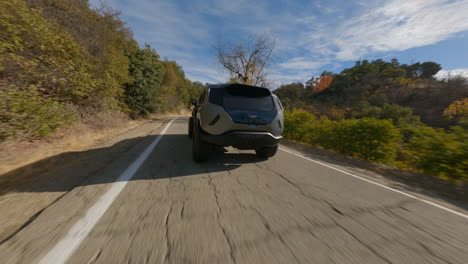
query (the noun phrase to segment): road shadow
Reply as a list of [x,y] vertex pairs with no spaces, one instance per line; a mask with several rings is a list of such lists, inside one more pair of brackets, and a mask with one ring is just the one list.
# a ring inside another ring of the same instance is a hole
[[[114,182],[118,177],[158,136],[153,135],[123,140],[111,146],[76,152],[67,152],[41,160],[9,172],[0,176],[0,196],[12,192],[67,192],[79,186],[84,186],[94,184],[102,184]],[[192,159],[190,138],[185,134],[170,134],[164,136],[140,169],[152,170],[152,178],[138,177],[139,172],[130,180],[152,180],[160,178],[190,176],[212,172],[234,170],[243,164],[263,161],[251,153],[226,153],[222,149],[212,150],[209,161],[202,163],[195,163]]]

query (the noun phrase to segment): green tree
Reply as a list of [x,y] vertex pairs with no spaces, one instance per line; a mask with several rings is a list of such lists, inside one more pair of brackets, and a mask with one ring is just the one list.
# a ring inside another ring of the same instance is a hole
[[425,62],[421,64],[421,73],[420,78],[431,78],[435,75],[442,69],[440,64],[433,62]]
[[149,45],[145,45],[145,48],[139,50],[134,54],[129,54],[130,66],[129,72],[133,78],[133,82],[126,85],[125,88],[125,102],[128,106],[131,112],[132,116],[146,116],[147,114],[155,112],[158,108],[157,103],[158,96],[161,96],[161,85],[165,71],[163,66],[159,59],[159,55]]
[[424,62],[422,63],[418,62],[411,65],[402,65],[402,67],[406,70],[408,77],[419,78],[421,78],[426,79],[431,78],[441,70],[441,65],[437,63],[428,61],[430,62]]

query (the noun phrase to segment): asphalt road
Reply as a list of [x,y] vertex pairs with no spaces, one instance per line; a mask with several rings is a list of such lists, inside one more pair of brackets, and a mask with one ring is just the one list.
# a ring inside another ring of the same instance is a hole
[[[468,220],[464,213],[457,214],[312,161],[281,149],[275,157],[265,161],[257,159],[252,151],[239,151],[229,148],[227,153],[216,152],[207,163],[195,164],[191,157],[191,142],[186,133],[186,118],[181,118],[154,130],[84,181],[69,190],[0,245],[0,263],[412,263],[468,263]],[[63,191],[56,187],[40,192],[56,192]],[[85,162],[74,168],[93,166]]]

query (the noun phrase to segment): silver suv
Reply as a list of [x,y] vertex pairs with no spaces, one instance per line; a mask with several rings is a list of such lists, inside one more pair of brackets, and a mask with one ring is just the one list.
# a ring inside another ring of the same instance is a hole
[[239,84],[223,84],[219,85],[209,85],[207,90],[203,92],[199,100],[193,99],[191,103],[195,106],[188,123],[188,133],[193,141],[193,159],[198,162],[206,160],[212,145],[224,147],[231,146],[242,150],[251,149],[256,151],[257,156],[264,158],[272,157],[277,151],[279,142],[281,141],[284,124],[283,109],[279,99],[266,88]]

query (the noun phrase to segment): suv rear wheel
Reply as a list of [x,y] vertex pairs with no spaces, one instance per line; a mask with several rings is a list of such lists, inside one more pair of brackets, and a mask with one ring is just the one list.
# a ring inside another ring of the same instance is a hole
[[197,162],[201,162],[207,160],[209,153],[209,147],[207,143],[203,142],[200,138],[201,129],[198,123],[199,122],[194,121],[195,124],[193,132],[192,148],[193,152],[193,159]]
[[258,157],[265,158],[269,158],[275,155],[278,149],[278,145],[277,145],[273,147],[264,147],[260,149],[256,149],[256,154]]

